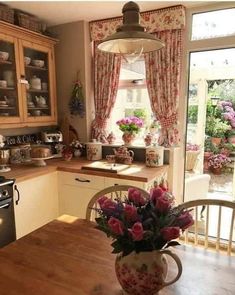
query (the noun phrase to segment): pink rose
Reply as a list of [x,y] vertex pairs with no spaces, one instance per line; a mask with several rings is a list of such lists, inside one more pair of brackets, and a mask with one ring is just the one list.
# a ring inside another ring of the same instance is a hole
[[180,235],[180,227],[166,227],[161,230],[161,232],[162,236],[165,241],[169,241],[175,239],[177,239]]
[[129,201],[133,202],[134,204],[139,205],[141,206],[145,204],[145,200],[142,196],[140,191],[134,188],[129,188],[128,191],[128,197]]
[[115,202],[110,199],[107,198],[107,199],[102,202],[104,203],[101,203],[101,209],[104,210],[114,211],[116,209],[117,205]]
[[156,199],[156,206],[157,210],[161,213],[167,213],[169,210],[171,206],[171,203],[170,202],[166,197],[162,196]]
[[126,219],[132,221],[136,221],[138,217],[137,212],[137,208],[131,205],[127,204],[126,205],[124,209],[124,212]]
[[187,211],[183,213],[176,219],[176,223],[178,227],[179,226],[182,230],[188,229],[187,228],[194,224],[194,221],[192,215],[191,216],[190,212]]
[[135,241],[139,241],[143,239],[144,231],[143,232],[143,227],[141,222],[137,222],[131,227],[133,228],[129,229],[128,230],[131,235],[133,240]]
[[158,198],[163,196],[164,192],[161,188],[157,187],[152,189],[151,188],[150,195],[151,199],[154,203],[155,205],[157,198],[158,200]]
[[112,232],[118,235],[122,235],[124,234],[123,229],[124,227],[122,222],[116,218],[112,217],[108,220],[108,224]]
[[97,200],[97,201],[100,206],[101,209],[104,203],[108,198],[109,197],[103,196],[101,197]]

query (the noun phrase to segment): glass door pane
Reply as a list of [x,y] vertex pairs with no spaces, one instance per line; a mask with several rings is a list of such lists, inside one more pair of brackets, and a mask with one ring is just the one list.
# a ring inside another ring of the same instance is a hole
[[37,118],[35,117],[41,118],[51,116],[51,103],[49,79],[49,68],[48,53],[33,49],[25,47],[23,49],[24,58],[25,74],[26,79],[29,83],[26,88],[27,104],[27,116],[28,118],[32,117]]
[[10,117],[19,117],[19,105],[17,83],[16,67],[15,46],[14,41],[3,40],[0,35],[0,121],[3,121],[3,117],[5,120]]

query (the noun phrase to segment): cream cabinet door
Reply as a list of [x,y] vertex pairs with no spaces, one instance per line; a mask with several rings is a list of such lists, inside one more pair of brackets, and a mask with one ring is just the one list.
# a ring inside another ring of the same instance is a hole
[[101,176],[97,176],[79,173],[59,172],[58,180],[59,186],[59,211],[60,215],[67,214],[75,216],[81,218],[86,218],[86,212],[87,206],[90,200],[98,191],[102,190],[105,186],[105,178]]
[[90,188],[84,188],[65,184],[61,186],[60,185],[59,194],[59,209],[60,215],[65,214],[71,215],[74,216],[81,218],[86,218],[86,212],[88,204],[90,200],[99,190],[94,189]]
[[15,211],[16,233],[17,239],[23,236],[44,225],[54,219],[58,217],[58,197],[57,176],[57,172],[53,172],[42,176],[37,177],[18,183],[17,186],[20,196],[19,202],[17,206],[16,201],[18,197],[16,193],[15,197],[15,205],[14,207]]

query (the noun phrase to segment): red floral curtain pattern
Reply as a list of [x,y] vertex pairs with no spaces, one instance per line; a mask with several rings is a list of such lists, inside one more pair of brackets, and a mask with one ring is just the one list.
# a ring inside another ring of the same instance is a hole
[[[141,25],[145,27],[148,33],[153,33],[161,31],[177,29],[181,29],[185,27],[185,8],[181,4],[177,6],[171,7],[140,13],[140,21]],[[91,40],[94,41],[102,40],[116,32],[117,27],[122,24],[122,17],[118,17],[110,19],[103,20],[99,20],[90,22],[90,30]]]
[[106,142],[106,128],[107,122],[110,117],[111,111],[114,105],[116,98],[118,88],[120,72],[121,64],[121,57],[117,55],[102,52],[97,49],[98,42],[95,42],[94,47],[95,47],[94,62],[95,85],[94,88],[95,114],[95,118],[92,124],[91,138],[100,140],[102,143]]
[[145,53],[146,75],[146,79],[148,91],[151,103],[152,110],[156,117],[160,121],[161,127],[161,133],[159,139],[159,145],[170,146],[179,144],[179,133],[177,127],[180,83],[181,60],[182,42],[182,30],[167,30],[153,34],[165,43],[165,47],[160,50],[146,54]]

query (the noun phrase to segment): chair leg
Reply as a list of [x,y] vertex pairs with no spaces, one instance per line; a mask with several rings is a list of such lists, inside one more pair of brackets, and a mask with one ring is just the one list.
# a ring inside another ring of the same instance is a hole
[[203,205],[201,210],[200,215],[201,219],[205,218],[204,217],[203,213],[206,207],[207,206]]

